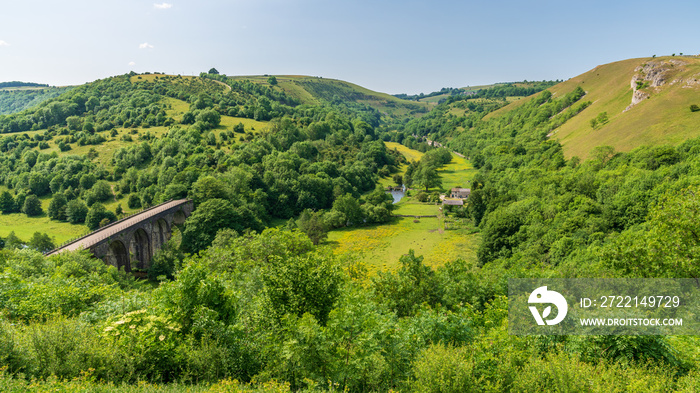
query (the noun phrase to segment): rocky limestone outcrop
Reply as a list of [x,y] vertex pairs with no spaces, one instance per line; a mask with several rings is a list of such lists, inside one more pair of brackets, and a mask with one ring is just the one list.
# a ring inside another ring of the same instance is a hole
[[[650,98],[650,88],[657,88],[663,86],[673,74],[680,70],[686,63],[680,60],[679,60],[651,61],[636,68],[635,73],[631,80],[630,85],[633,90],[633,94],[631,103],[623,112],[628,111],[643,100]],[[677,83],[675,79],[672,83]]]

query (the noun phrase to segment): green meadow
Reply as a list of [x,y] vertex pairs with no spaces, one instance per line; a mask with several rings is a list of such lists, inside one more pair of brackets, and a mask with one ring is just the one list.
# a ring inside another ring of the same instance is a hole
[[[432,203],[419,203],[411,197],[405,197],[395,205],[394,215],[435,216],[426,218],[396,217],[388,224],[338,229],[329,233],[327,242],[338,255],[353,254],[359,256],[359,260],[367,267],[370,275],[382,270],[393,270],[399,267],[399,258],[412,249],[419,255],[424,256],[424,263],[435,268],[451,260],[462,259],[469,261],[476,261],[476,252],[479,242],[479,234],[474,232],[473,228],[464,228],[453,230],[444,230],[444,217],[439,205]],[[469,181],[477,171],[466,159],[453,154],[452,162],[439,170],[445,191],[455,186],[468,187]],[[389,149],[399,151],[410,161],[419,161],[423,153],[394,142],[385,142]],[[380,180],[381,186],[393,185],[393,180],[389,177]],[[401,167],[401,174],[405,173],[405,165]]]
[[[411,249],[418,255],[424,256],[424,263],[435,268],[442,265],[451,260],[460,259],[475,261],[479,238],[477,233],[470,234],[468,229],[463,229],[447,231],[443,229],[444,223],[442,218],[424,218],[418,219],[407,217],[395,217],[390,224],[377,225],[355,228],[344,228],[330,232],[327,241],[337,255],[352,254],[359,256],[360,261],[367,266],[370,276],[381,270],[393,270],[399,267],[399,259]],[[432,210],[438,214],[438,206],[432,205]]]
[[4,238],[14,231],[16,236],[23,241],[28,241],[36,231],[40,232],[47,233],[57,245],[87,233],[89,229],[84,225],[75,225],[65,222],[61,222],[52,220],[45,214],[39,217],[29,217],[21,213],[14,213],[12,214],[0,214],[0,237]]

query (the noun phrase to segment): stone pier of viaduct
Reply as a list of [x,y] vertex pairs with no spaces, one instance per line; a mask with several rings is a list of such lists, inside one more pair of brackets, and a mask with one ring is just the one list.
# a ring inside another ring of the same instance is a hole
[[181,199],[166,202],[115,222],[65,245],[47,254],[51,255],[62,252],[76,250],[82,248],[89,250],[97,257],[118,268],[129,272],[134,269],[147,270],[154,254],[171,238],[173,225],[182,225],[193,210],[193,204],[191,200]]

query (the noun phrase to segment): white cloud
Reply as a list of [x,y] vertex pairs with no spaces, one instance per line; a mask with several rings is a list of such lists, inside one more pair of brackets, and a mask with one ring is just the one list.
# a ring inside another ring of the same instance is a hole
[[143,43],[139,45],[139,49],[153,49],[154,47],[154,46],[146,42]]
[[173,5],[169,3],[164,2],[159,4],[154,3],[153,5],[155,9],[163,10],[172,8]]
[[5,46],[9,46],[10,44],[3,40],[0,40],[0,47]]
[[133,61],[132,61],[128,63],[129,66],[133,66],[137,64]]

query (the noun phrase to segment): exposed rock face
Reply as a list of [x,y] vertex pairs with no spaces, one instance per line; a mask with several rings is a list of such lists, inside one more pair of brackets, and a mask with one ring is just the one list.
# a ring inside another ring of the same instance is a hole
[[[635,70],[636,74],[632,78],[630,83],[633,93],[631,104],[622,112],[625,112],[631,109],[640,102],[646,99],[650,98],[650,92],[640,90],[645,89],[649,87],[654,88],[660,87],[666,83],[672,73],[674,74],[686,64],[683,60],[672,60],[662,61],[652,61],[636,68]],[[680,81],[674,80],[672,84]]]
[[650,98],[648,94],[642,91],[635,88],[634,91],[631,103],[631,105],[626,108],[625,111],[630,109],[631,107],[648,98]]
[[[696,86],[700,85],[700,74],[696,74],[691,77],[686,80],[685,79],[686,85],[681,87],[683,88],[692,88]],[[683,82],[682,78],[679,82]]]

